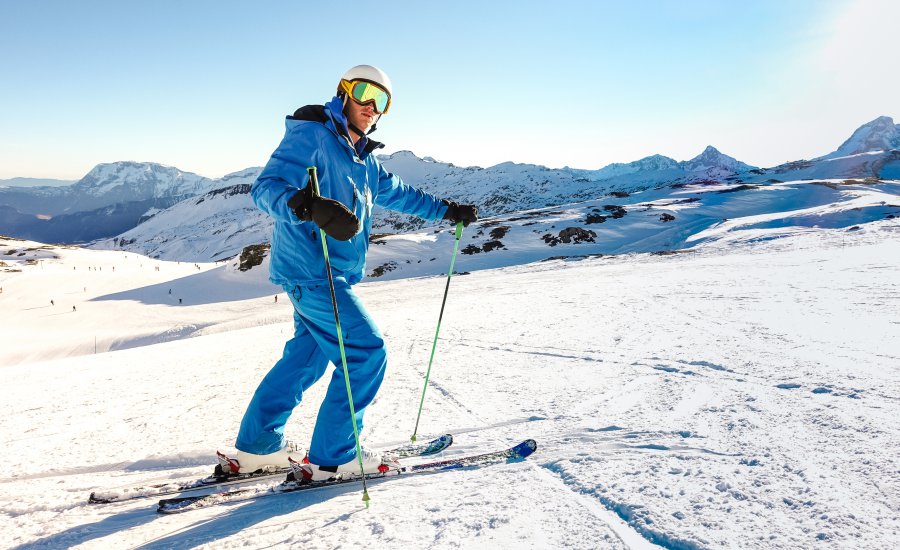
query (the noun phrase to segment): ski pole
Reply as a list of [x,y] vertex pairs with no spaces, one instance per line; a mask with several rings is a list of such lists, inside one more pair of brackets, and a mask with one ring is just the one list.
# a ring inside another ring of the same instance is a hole
[[[322,244],[326,270],[332,301],[335,323],[348,399],[354,435],[357,454],[363,486],[363,500],[368,509],[370,499],[367,489],[367,483],[362,458],[358,427],[356,419],[351,387],[339,316],[338,307],[326,240],[326,235],[323,229],[319,228],[320,237]],[[319,190],[316,167],[308,167],[309,185],[312,185],[314,197],[319,197]]]
[[455,236],[455,242],[444,292],[432,349],[425,378],[425,382],[422,393],[416,422],[414,432],[411,437],[413,444],[417,439],[416,435],[421,416],[424,400],[433,360],[435,353],[437,341],[447,297],[450,283],[461,237],[463,232],[463,222],[458,222],[456,227]]

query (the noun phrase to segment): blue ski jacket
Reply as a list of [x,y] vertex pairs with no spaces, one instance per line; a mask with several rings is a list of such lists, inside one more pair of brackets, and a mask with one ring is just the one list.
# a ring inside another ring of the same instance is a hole
[[316,166],[321,195],[340,201],[360,219],[362,230],[348,241],[340,241],[327,237],[328,249],[333,275],[353,284],[363,279],[370,232],[373,204],[430,220],[441,219],[448,206],[440,199],[406,184],[397,176],[385,170],[372,152],[383,145],[366,137],[359,138],[355,148],[350,140],[342,99],[337,96],[323,106],[306,106],[286,118],[286,134],[251,188],[251,195],[255,204],[275,220],[270,257],[270,281],[285,287],[325,280],[326,274],[319,229],[313,222],[302,222],[288,206],[288,200],[308,183],[307,167]]

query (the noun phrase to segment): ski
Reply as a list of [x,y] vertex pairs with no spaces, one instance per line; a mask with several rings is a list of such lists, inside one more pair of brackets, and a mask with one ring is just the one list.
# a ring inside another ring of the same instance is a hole
[[[163,499],[159,501],[157,512],[163,514],[176,514],[221,504],[301,491],[319,489],[348,483],[361,482],[362,476],[355,476],[324,481],[295,481],[292,474],[287,481],[274,486],[252,487],[203,495]],[[533,453],[538,446],[534,439],[528,439],[509,449],[414,465],[406,466],[383,473],[370,474],[364,477],[368,480],[374,480],[406,476],[430,472],[502,463],[524,459]]]
[[[248,483],[254,481],[283,477],[291,472],[290,467],[273,471],[239,474],[237,461],[217,451],[219,462],[212,475],[204,478],[186,481],[174,481],[127,488],[92,492],[87,502],[95,504],[103,504],[135,499],[194,491],[211,488],[218,488]],[[453,443],[452,434],[446,434],[428,442],[409,444],[383,451],[398,458],[428,457],[445,450]]]

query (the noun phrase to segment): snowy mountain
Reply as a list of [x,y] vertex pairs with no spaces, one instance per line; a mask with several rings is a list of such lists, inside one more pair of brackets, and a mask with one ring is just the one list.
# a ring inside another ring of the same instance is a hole
[[[754,168],[709,146],[695,158],[681,162],[658,154],[628,163],[615,163],[596,170],[566,168],[554,169],[532,164],[503,163],[487,168],[458,166],[404,151],[380,157],[385,167],[420,188],[441,197],[477,204],[483,217],[587,201],[612,194],[620,196],[667,186],[680,186],[703,182],[727,182],[765,185],[785,181],[876,178],[900,179],[900,152],[895,148],[900,134],[890,117],[881,117],[857,129],[850,138],[834,152],[810,161],[802,160],[767,169]],[[252,184],[260,168],[249,168],[214,181],[157,164],[117,163],[99,166],[72,187],[80,194],[78,199],[67,198],[68,208],[81,208],[95,201],[164,195],[170,203],[187,196],[188,204],[168,214],[165,205],[153,204],[141,216],[135,215],[115,226],[129,230],[127,236],[120,231],[95,232],[105,224],[93,213],[86,216],[92,223],[61,223],[62,228],[79,225],[94,227],[94,233],[47,229],[46,221],[17,216],[17,212],[0,213],[0,232],[22,235],[39,240],[56,240],[57,235],[78,235],[80,241],[115,235],[119,238],[101,243],[102,248],[121,247],[160,257],[199,261],[236,254],[246,245],[267,240],[271,222],[254,214],[248,226],[236,223],[238,216],[249,215],[247,198],[231,194],[205,206],[204,223],[192,214],[190,198],[210,190]],[[376,209],[375,233],[405,232],[423,228],[426,223],[418,218]],[[29,199],[42,205],[60,203],[65,197],[59,189],[37,188]],[[140,219],[157,218],[157,224],[130,230]],[[22,231],[21,225],[41,227],[44,232]],[[217,214],[208,209],[213,203],[224,209]],[[0,205],[5,200],[0,192]]]
[[735,174],[753,169],[754,167],[739,161],[731,157],[720,152],[712,146],[707,146],[705,150],[699,155],[691,160],[680,163],[680,167],[685,171],[690,173],[705,172],[708,176],[713,177],[726,178]]
[[[686,183],[731,177],[754,168],[722,153],[710,146],[694,159],[680,162],[658,154],[626,164],[615,163],[597,170],[585,170],[568,168],[552,169],[543,166],[508,162],[487,168],[470,167],[461,168],[429,158],[420,160],[408,150],[379,158],[386,168],[419,187],[438,196],[479,205],[480,212],[487,216],[523,210],[569,203],[599,197],[613,192],[628,193],[644,190],[664,184]],[[383,213],[375,225],[377,229],[387,232],[407,230],[422,226],[422,222],[414,218],[394,213]]]
[[[697,158],[680,163],[662,156],[649,157],[633,163],[611,166],[598,171],[554,169],[528,164],[505,163],[484,169],[475,167],[462,168],[430,158],[419,158],[408,150],[381,157],[383,166],[426,191],[441,197],[478,204],[482,217],[582,201],[615,192],[622,195],[668,182],[686,183],[735,174],[734,168],[747,166],[709,147]],[[184,200],[174,207],[154,214],[148,221],[118,236],[93,244],[94,248],[128,250],[158,258],[186,261],[213,261],[233,256],[249,245],[268,241],[273,222],[255,208],[248,194],[250,185],[242,184]],[[373,229],[375,233],[393,233],[423,228],[427,222],[418,218],[376,208]],[[252,181],[257,169],[249,169],[240,175]]]
[[[642,191],[645,198],[653,190],[677,189],[696,184],[752,184],[766,186],[786,181],[818,180],[826,185],[838,185],[831,180],[837,178],[854,181],[878,176],[900,179],[900,152],[877,149],[843,157],[831,154],[812,161],[801,161],[769,169],[754,168],[709,146],[698,156],[682,162],[660,155],[653,155],[633,162],[611,164],[598,170],[555,169],[529,164],[503,163],[489,168],[461,167],[404,151],[380,157],[384,166],[407,181],[437,196],[478,204],[482,217],[495,217],[522,211],[540,211],[564,205],[586,220],[592,217],[616,218],[591,212],[592,208],[629,204],[621,199]],[[96,244],[97,248],[130,250],[155,257],[188,261],[210,261],[234,256],[247,245],[268,242],[272,221],[254,209],[244,187],[234,191],[212,196],[199,212],[195,200],[190,199],[174,208],[153,213],[153,224],[144,224],[116,237]],[[426,227],[424,220],[375,208],[374,232],[383,234],[416,231]],[[871,135],[889,135],[887,117],[882,117],[854,132],[854,150],[868,143],[893,143],[892,139],[874,139]],[[651,242],[659,249],[676,249],[684,244],[677,239],[667,245],[651,240],[633,244],[631,251],[646,250]],[[245,181],[252,181],[258,169],[249,169],[238,174]],[[776,202],[769,207],[775,213],[782,205]],[[608,245],[602,252],[607,253],[620,247]],[[666,225],[669,231],[683,222]],[[775,192],[771,198],[785,196]]]
[[188,172],[184,172],[176,168],[153,163],[116,162],[105,164],[99,164],[69,189],[75,203],[67,205],[65,211],[81,211],[103,205],[166,197],[187,197],[211,190],[217,185],[216,181]]
[[74,184],[58,187],[6,188],[0,190],[0,205],[7,207],[0,219],[0,233],[47,242],[77,243],[117,235],[134,227],[150,209],[165,209],[186,198],[227,186],[252,183],[258,173],[259,168],[250,168],[215,179],[208,178],[155,163],[118,162],[98,165]]
[[752,170],[741,175],[742,180],[750,182],[762,182],[772,180],[784,181],[791,180],[841,178],[870,178],[893,179],[900,178],[900,125],[895,125],[890,117],[883,116],[861,126],[835,151],[815,159],[795,161],[767,169]]
[[[155,163],[116,162],[97,165],[83,177],[71,185],[57,187],[15,188],[0,189],[0,204],[16,208],[20,213],[52,216],[58,214],[92,210],[119,203],[171,197],[186,197],[213,189],[218,185],[215,180]],[[28,200],[29,196],[37,199]]]
[[858,128],[847,141],[846,141],[835,151],[820,158],[831,159],[839,157],[855,155],[863,153],[900,149],[900,125],[895,125],[893,119],[886,116],[882,116]]

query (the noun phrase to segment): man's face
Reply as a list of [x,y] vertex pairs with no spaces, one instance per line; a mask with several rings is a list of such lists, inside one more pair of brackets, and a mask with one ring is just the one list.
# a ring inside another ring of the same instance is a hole
[[375,123],[377,116],[375,112],[373,103],[370,102],[365,105],[361,105],[352,99],[348,99],[346,107],[346,114],[349,122],[364,132],[368,132]]

